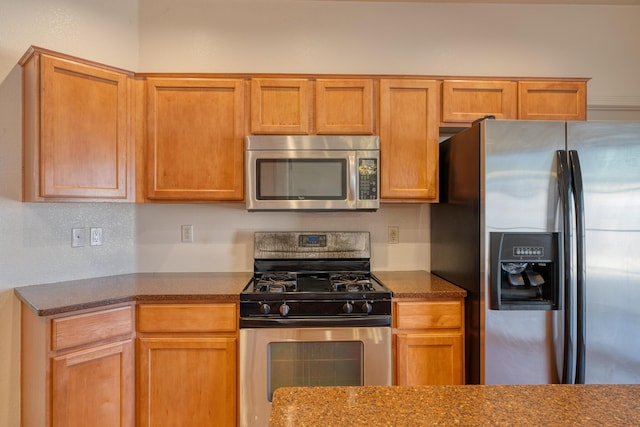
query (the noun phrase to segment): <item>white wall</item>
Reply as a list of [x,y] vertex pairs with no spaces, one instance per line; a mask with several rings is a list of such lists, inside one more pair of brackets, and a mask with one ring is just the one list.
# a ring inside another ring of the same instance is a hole
[[[326,213],[247,212],[243,204],[225,204],[167,205],[144,205],[137,209],[136,228],[139,270],[147,272],[162,271],[253,271],[253,232],[258,231],[300,230],[307,231],[344,230],[370,231],[372,243],[372,265],[377,270],[390,270],[394,269],[412,270],[429,268],[429,209],[428,205],[384,205],[376,212]],[[194,225],[194,243],[180,243],[180,227],[183,223]],[[398,225],[400,230],[400,244],[387,244],[388,225]]]
[[[138,5],[128,0],[111,0],[107,2],[99,0],[0,0],[0,426],[14,427],[19,425],[19,305],[11,289],[16,286],[135,271],[134,232],[135,205],[62,204],[21,204],[21,70],[16,64],[30,45],[36,45],[130,69],[136,68],[138,59]],[[88,227],[93,225],[103,226],[105,243],[102,247],[70,248],[71,227]]]
[[463,75],[592,77],[589,86],[589,104],[640,105],[640,82],[638,76],[640,48],[640,6],[591,6],[579,5],[426,3],[420,2],[390,2],[275,0],[262,1],[250,0],[225,1],[221,0],[140,0],[140,71],[288,72],[329,73],[400,73]]
[[[19,307],[11,291],[14,286],[133,271],[193,271],[250,270],[253,231],[268,229],[366,229],[372,232],[375,269],[429,268],[428,205],[385,206],[377,213],[337,214],[246,213],[239,204],[166,205],[28,204],[20,203],[20,70],[15,64],[30,44],[136,71],[367,73],[593,77],[589,85],[590,118],[640,119],[640,6],[517,5],[279,0],[0,0],[0,426],[19,426]],[[98,248],[70,249],[70,230],[73,226],[103,226],[105,244]],[[179,244],[179,225],[194,224],[195,243]],[[386,245],[386,225],[400,225],[401,245]]]

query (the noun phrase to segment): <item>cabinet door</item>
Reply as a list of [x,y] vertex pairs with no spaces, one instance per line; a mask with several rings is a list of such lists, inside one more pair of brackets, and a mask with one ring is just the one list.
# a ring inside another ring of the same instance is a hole
[[309,88],[310,82],[305,79],[265,79],[251,79],[251,133],[260,134],[309,134],[309,121],[310,105]]
[[139,376],[138,397],[139,425],[153,427],[193,425],[191,426],[236,426],[236,396],[237,392],[236,373],[236,337],[187,337],[181,338],[167,337],[139,338]]
[[[85,199],[123,201],[133,197],[129,188],[131,158],[128,154],[130,135],[128,104],[128,76],[118,72],[45,55],[35,55],[24,67],[24,181],[24,200],[31,201],[81,200]],[[38,74],[37,58],[40,58],[40,80]]]
[[315,115],[316,133],[321,134],[373,134],[373,82],[369,79],[317,79],[316,84],[316,104]]
[[134,347],[131,339],[58,356],[52,359],[52,395],[51,414],[53,427],[89,426],[134,426]]
[[438,201],[438,175],[439,96],[439,82],[429,80],[394,80],[382,79],[380,83],[380,130],[381,198],[389,200],[404,199],[429,202]]
[[538,81],[522,81],[518,83],[519,89],[519,100],[518,113],[519,119],[526,120],[573,120],[582,121],[586,120],[586,82],[560,82]]
[[449,123],[468,123],[488,115],[493,115],[497,119],[517,119],[517,82],[507,81],[478,81],[456,80],[447,80],[443,82],[442,95],[442,122]]
[[242,80],[170,78],[149,78],[148,91],[147,197],[151,199],[186,200],[242,200],[244,176],[243,161],[244,148],[243,137],[244,103],[243,86]]
[[396,338],[396,371],[397,385],[454,385],[463,384],[464,373],[463,359],[463,339],[462,334],[444,334],[411,333],[407,334],[398,334]]

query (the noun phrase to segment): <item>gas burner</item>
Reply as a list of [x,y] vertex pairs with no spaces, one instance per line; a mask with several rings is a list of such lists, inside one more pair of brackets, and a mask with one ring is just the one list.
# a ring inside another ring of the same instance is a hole
[[297,279],[295,273],[286,273],[275,272],[271,273],[263,273],[258,275],[255,279],[255,292],[269,292],[278,293],[296,291],[297,283]]
[[337,283],[332,285],[333,291],[340,292],[362,292],[370,289],[370,284],[364,283]]
[[368,275],[364,274],[346,273],[342,273],[338,274],[335,274],[330,277],[331,289],[338,292],[356,292],[371,291],[373,290],[373,286]]

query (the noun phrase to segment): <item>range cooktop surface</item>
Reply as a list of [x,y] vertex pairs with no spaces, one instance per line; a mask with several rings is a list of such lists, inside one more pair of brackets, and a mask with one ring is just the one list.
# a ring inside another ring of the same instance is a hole
[[391,316],[391,291],[370,272],[370,245],[368,232],[275,232],[271,233],[256,233],[254,253],[254,275],[241,294],[241,318],[254,317],[281,317],[328,316]]

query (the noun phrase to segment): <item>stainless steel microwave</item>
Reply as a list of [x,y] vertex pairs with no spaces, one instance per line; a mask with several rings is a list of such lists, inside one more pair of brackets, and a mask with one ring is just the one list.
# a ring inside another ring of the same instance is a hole
[[252,135],[246,137],[246,205],[248,210],[376,210],[379,206],[379,136],[350,135],[346,136],[330,135],[298,136],[270,135]]

